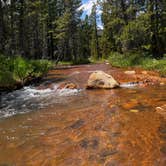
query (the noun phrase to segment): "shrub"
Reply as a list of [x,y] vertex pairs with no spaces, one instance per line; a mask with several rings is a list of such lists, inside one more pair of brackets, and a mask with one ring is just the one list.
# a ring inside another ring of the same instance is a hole
[[25,80],[28,76],[30,76],[33,71],[33,67],[31,63],[30,63],[26,60],[20,57],[17,57],[14,61],[14,69],[13,74],[14,72],[14,78],[17,80],[22,82],[23,84]]
[[0,71],[0,87],[5,86],[3,85],[8,86],[15,84],[16,82],[16,80],[14,80],[13,75],[13,73],[8,71],[3,72],[5,71]]
[[36,77],[40,77],[48,71],[53,64],[53,63],[47,60],[28,60],[19,56],[17,57],[8,57],[1,55],[0,56],[0,86],[2,87],[6,87],[11,86],[19,82],[20,83],[23,85],[29,78],[31,79]]
[[166,74],[166,60],[164,58],[159,60],[153,59],[149,56],[149,58],[147,55],[143,55],[138,53],[130,53],[122,54],[114,52],[110,54],[109,59],[108,59],[113,66],[119,67],[123,67],[138,66],[148,70],[155,70],[159,72],[162,76],[165,76]]
[[48,72],[48,71],[53,65],[54,64],[50,61],[46,60],[34,60],[32,61],[31,62],[31,63],[33,67],[33,74],[35,77],[39,77]]

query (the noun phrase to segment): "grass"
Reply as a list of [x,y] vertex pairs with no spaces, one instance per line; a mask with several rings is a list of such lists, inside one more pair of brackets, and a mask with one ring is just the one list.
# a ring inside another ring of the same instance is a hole
[[32,80],[30,79],[38,78],[42,76],[53,66],[52,62],[51,62],[47,60],[28,60],[23,58],[19,56],[11,58],[12,57],[8,57],[1,55],[0,56],[0,88],[3,89],[9,88],[9,89],[13,88],[17,85],[24,85],[26,82]]
[[147,70],[154,70],[159,72],[161,76],[166,76],[166,60],[165,58],[158,60],[152,58],[147,56],[136,53],[129,53],[125,54],[115,53],[111,53],[108,59],[111,64],[116,67],[140,67]]
[[58,65],[75,65],[88,64],[92,62],[88,59],[85,59],[81,58],[83,59],[79,59],[76,61],[62,61],[58,62]]
[[90,57],[89,60],[92,64],[101,63],[103,63],[107,60],[103,58],[97,59],[96,59],[92,57]]

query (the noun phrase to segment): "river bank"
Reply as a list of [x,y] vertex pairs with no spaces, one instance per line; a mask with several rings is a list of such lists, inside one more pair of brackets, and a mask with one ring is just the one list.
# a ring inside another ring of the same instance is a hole
[[48,71],[53,65],[54,64],[50,61],[46,60],[28,60],[24,58],[18,56],[16,57],[7,57],[0,55],[0,91],[10,91],[19,89],[25,86],[35,82],[41,79]]

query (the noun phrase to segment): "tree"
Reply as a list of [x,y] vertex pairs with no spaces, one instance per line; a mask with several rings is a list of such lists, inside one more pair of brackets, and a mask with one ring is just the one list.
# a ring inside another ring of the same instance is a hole
[[97,7],[95,3],[94,4],[92,8],[91,16],[90,17],[92,29],[91,45],[91,56],[95,58],[96,59],[100,58],[99,47],[98,33],[97,24],[97,11],[96,13]]
[[87,59],[87,61],[90,56],[91,51],[91,47],[90,44],[91,46],[92,34],[92,26],[90,22],[90,19],[88,15],[86,15],[84,21],[83,19],[81,25],[80,29],[80,33],[79,31],[80,35],[79,34],[80,38],[80,43],[79,48],[81,57],[79,58],[83,59]]
[[25,4],[24,0],[19,0],[18,8],[19,16],[19,28],[18,26],[19,32],[19,45],[20,51],[19,51],[21,55],[25,56],[25,50],[26,52],[24,41],[26,40],[25,37],[25,31],[24,33],[25,27],[24,21],[25,15],[24,17],[25,9]]
[[4,51],[4,41],[5,43],[4,38],[4,9],[3,5],[4,5],[1,0],[0,1],[0,42],[1,40],[0,45],[0,53],[3,53]]
[[165,48],[164,44],[166,41],[164,36],[166,32],[165,31],[165,24],[166,2],[162,0],[163,1],[155,0],[115,0],[109,1],[111,0],[107,0],[102,2],[102,8],[103,12],[102,14],[102,18],[104,26],[103,35],[101,41],[102,55],[108,55],[112,51],[117,51],[121,52],[128,51],[148,51],[154,58],[158,58],[162,57],[165,52]]

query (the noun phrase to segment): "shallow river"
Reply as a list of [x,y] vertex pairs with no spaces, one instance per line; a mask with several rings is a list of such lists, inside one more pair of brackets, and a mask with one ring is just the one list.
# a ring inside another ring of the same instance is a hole
[[[166,101],[166,86],[147,86],[149,87],[125,86],[122,88],[111,90],[85,90],[84,88],[90,73],[97,70],[102,70],[108,73],[114,73],[115,77],[117,71],[108,65],[101,64],[99,65],[86,65],[56,69],[49,72],[48,76],[42,80],[39,85],[30,86],[7,94],[2,94],[0,100],[0,166],[24,166],[28,165],[37,166],[112,166],[166,166],[166,120],[154,111],[156,107],[164,105]],[[79,85],[79,90],[56,89],[60,82],[71,81]]]

